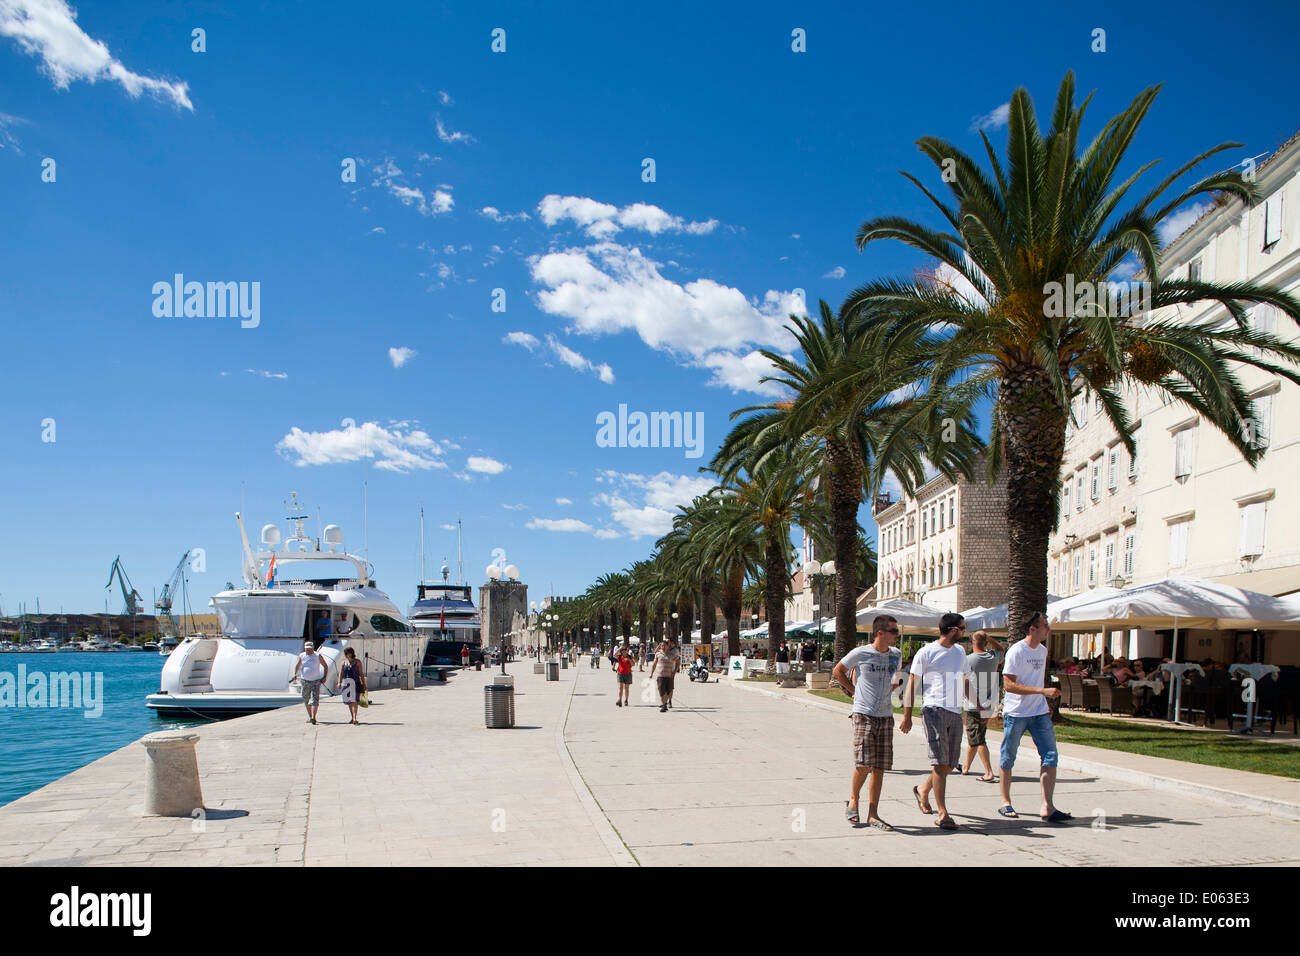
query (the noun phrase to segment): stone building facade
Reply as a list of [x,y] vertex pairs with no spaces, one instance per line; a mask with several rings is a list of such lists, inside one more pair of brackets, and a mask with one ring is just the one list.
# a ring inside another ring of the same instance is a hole
[[480,588],[481,639],[484,647],[498,647],[517,642],[508,636],[516,627],[517,619],[527,615],[527,585],[519,581],[498,580],[485,582]]
[[878,497],[873,507],[879,558],[877,590],[880,601],[904,597],[942,610],[961,611],[977,605],[993,606],[1007,601],[1008,538],[1006,528],[1006,479],[1002,474],[991,484],[983,480],[984,463],[978,462],[975,480],[960,478],[955,482],[939,474],[910,495]]

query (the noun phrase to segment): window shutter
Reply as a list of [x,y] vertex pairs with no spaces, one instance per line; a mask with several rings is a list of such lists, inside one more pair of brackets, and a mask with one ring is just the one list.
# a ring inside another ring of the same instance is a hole
[[1267,198],[1265,205],[1265,216],[1263,249],[1267,249],[1281,238],[1282,218],[1282,194],[1279,190]]
[[1185,428],[1175,434],[1175,442],[1174,449],[1175,453],[1174,472],[1175,477],[1185,477],[1191,475],[1192,465],[1192,428]]
[[1255,448],[1268,449],[1270,439],[1273,397],[1272,393],[1267,394],[1257,395],[1253,400],[1253,408],[1252,425],[1253,431],[1252,440]]
[[1188,531],[1190,522],[1185,520],[1169,525],[1169,567],[1172,569],[1184,567],[1187,563]]
[[1239,556],[1244,557],[1254,557],[1263,554],[1266,502],[1249,503],[1241,508],[1240,521]]

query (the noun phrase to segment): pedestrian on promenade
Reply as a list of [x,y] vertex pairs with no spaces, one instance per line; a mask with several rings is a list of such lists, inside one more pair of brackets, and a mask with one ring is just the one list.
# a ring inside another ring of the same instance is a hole
[[647,654],[647,648],[643,641],[638,647],[636,653],[638,664],[638,672],[643,672]]
[[345,660],[342,666],[340,676],[340,684],[345,702],[349,705],[352,725],[359,725],[358,710],[361,697],[366,691],[366,686],[363,669],[356,657],[355,650],[350,646],[345,649]]
[[317,711],[319,706],[321,686],[328,674],[328,665],[323,657],[318,653],[312,641],[304,641],[303,652],[299,655],[290,682],[301,677],[302,698],[308,713],[310,724],[317,724]]
[[470,662],[470,652],[468,644],[463,644],[462,646],[461,657],[462,667],[467,669]]
[[968,695],[963,704],[963,717],[965,724],[968,750],[964,764],[958,773],[968,773],[976,756],[980,759],[985,771],[980,780],[987,783],[995,782],[986,741],[987,724],[993,714],[999,695],[998,671],[1003,659],[1004,646],[981,630],[971,636],[972,649],[967,659],[974,693]]
[[791,669],[790,666],[790,651],[784,639],[777,650],[775,661],[776,673],[778,682],[783,681],[789,677]]
[[591,664],[595,669],[599,669],[600,665],[600,660],[603,652],[601,646],[598,644],[593,647],[591,655]]
[[855,827],[860,825],[859,798],[863,783],[870,777],[867,823],[874,828],[889,832],[894,829],[878,816],[884,773],[892,769],[894,725],[891,694],[893,681],[901,661],[901,654],[894,646],[900,633],[896,618],[881,614],[872,621],[873,642],[850,650],[833,668],[832,677],[854,701],[852,714],[854,762],[850,798],[846,803],[846,818]]
[[657,687],[661,702],[660,712],[666,712],[670,707],[674,681],[678,659],[670,646],[670,642],[666,640],[659,644],[650,671],[650,679],[655,679],[657,674]]
[[629,694],[632,683],[632,665],[633,661],[632,652],[629,645],[624,644],[619,647],[615,665],[617,680],[618,699],[615,706],[630,706]]
[[1048,701],[1060,695],[1057,688],[1046,685],[1047,638],[1050,634],[1050,625],[1044,612],[1038,611],[1030,618],[1026,639],[1011,646],[1004,663],[1003,737],[1000,764],[1000,777],[1002,804],[998,811],[1002,817],[1019,818],[1011,803],[1010,788],[1017,751],[1023,734],[1029,732],[1040,756],[1041,820],[1062,825],[1072,819],[1072,815],[1055,808],[1053,801],[1058,762],[1057,746]]
[[941,617],[939,640],[926,645],[913,656],[904,704],[904,715],[900,729],[905,735],[911,731],[915,691],[919,682],[923,688],[922,718],[932,772],[919,788],[913,786],[913,793],[921,813],[929,815],[936,812],[929,805],[929,796],[933,792],[938,814],[935,824],[946,831],[959,828],[948,813],[945,801],[946,777],[960,760],[962,729],[962,699],[966,695],[969,666],[964,650],[956,643],[964,631],[964,617],[950,611]]

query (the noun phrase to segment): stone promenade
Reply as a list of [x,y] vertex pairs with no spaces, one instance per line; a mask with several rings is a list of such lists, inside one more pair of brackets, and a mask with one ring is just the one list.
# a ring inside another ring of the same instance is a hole
[[[1141,758],[1064,744],[1060,778],[1056,803],[1075,814],[1073,826],[1051,826],[1037,820],[1036,757],[1026,737],[1012,790],[1021,820],[997,817],[998,789],[971,776],[949,778],[949,806],[961,830],[943,832],[918,811],[910,792],[927,771],[923,733],[895,736],[895,771],[887,776],[881,815],[898,830],[851,829],[842,816],[851,767],[849,720],[839,705],[803,706],[759,685],[695,684],[679,677],[674,710],[662,714],[644,673],[635,674],[631,708],[615,708],[615,683],[608,666],[592,671],[584,660],[548,683],[526,661],[508,666],[516,681],[516,729],[485,730],[482,687],[489,672],[460,672],[447,684],[378,692],[360,727],[349,726],[342,702],[326,701],[317,727],[297,707],[199,727],[198,755],[207,814],[199,820],[142,817],[144,753],[134,743],[0,810],[0,864],[179,865],[932,865],[1065,866],[1296,865],[1300,860],[1300,785],[1295,781],[1213,770],[1216,799],[1198,797],[1195,767],[1173,782],[1151,778]],[[1249,805],[1254,790],[1268,805]]]

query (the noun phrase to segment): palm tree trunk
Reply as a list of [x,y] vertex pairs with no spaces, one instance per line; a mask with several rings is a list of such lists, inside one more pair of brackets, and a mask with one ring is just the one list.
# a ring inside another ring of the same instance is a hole
[[769,528],[766,535],[765,558],[765,592],[769,632],[768,651],[765,672],[770,674],[775,672],[775,657],[781,641],[784,637],[784,600],[788,571],[786,560],[787,545],[776,529]]
[[858,590],[857,556],[858,532],[857,514],[862,500],[863,465],[844,443],[832,440],[827,443],[826,457],[831,510],[835,573],[835,629],[834,656],[837,661],[857,645],[856,604]]
[[1008,371],[1002,378],[994,411],[1004,436],[1004,471],[1008,489],[1015,489],[1007,498],[1007,520],[1009,539],[1008,584],[1008,638],[1013,641],[1025,637],[1028,621],[1036,611],[1045,611],[1047,594],[1047,559],[1050,532],[1057,516],[1059,475],[1063,459],[1066,410],[1059,406],[1044,372],[1029,365]]
[[701,576],[700,587],[701,629],[701,642],[705,644],[711,644],[714,631],[716,612],[714,601],[714,573],[710,571]]
[[693,632],[694,610],[693,596],[689,592],[679,596],[677,603],[679,638],[679,643],[685,644],[690,641]]
[[744,573],[744,565],[737,561],[728,570],[723,582],[721,599],[723,613],[727,626],[728,657],[740,656],[740,627]]

